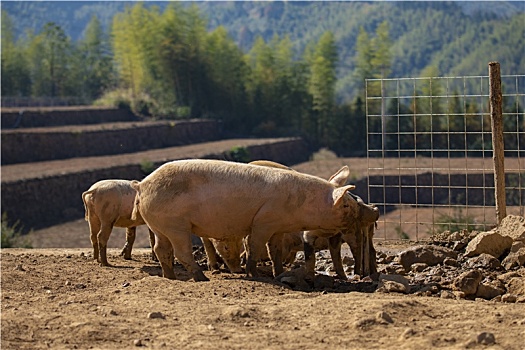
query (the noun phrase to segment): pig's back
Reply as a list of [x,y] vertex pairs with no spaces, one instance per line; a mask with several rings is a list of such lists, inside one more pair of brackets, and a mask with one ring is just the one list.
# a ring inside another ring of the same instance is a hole
[[189,193],[193,193],[224,189],[234,192],[248,192],[251,196],[273,190],[286,188],[290,191],[308,186],[325,188],[330,185],[327,181],[320,178],[296,172],[292,172],[282,169],[257,166],[248,164],[225,161],[192,159],[169,162],[160,167],[142,181],[140,187],[142,192],[146,191],[151,188],[162,189],[167,195],[172,196]]

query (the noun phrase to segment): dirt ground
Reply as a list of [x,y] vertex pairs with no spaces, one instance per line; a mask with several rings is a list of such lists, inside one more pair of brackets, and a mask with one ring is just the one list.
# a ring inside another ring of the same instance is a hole
[[[522,349],[525,336],[525,304],[516,304],[446,299],[435,297],[373,292],[373,282],[362,281],[346,282],[361,287],[345,293],[330,291],[298,292],[269,278],[247,279],[242,275],[205,273],[210,282],[193,282],[181,266],[176,266],[177,280],[169,280],[159,277],[161,270],[157,263],[151,261],[148,248],[135,250],[131,261],[120,259],[117,248],[110,250],[109,255],[113,267],[101,267],[93,261],[90,249],[56,249],[2,249],[1,254],[1,345],[2,349],[127,349],[135,347],[174,349],[426,349],[434,348],[449,349],[479,348],[484,349]],[[496,342],[490,346],[476,342],[486,332],[493,334]]]
[[[524,349],[525,333],[525,304],[496,302],[480,300],[448,299],[420,294],[376,293],[377,283],[367,279],[350,278],[345,284],[346,289],[328,288],[311,292],[297,291],[268,277],[250,279],[225,272],[214,274],[204,271],[210,282],[194,282],[180,265],[176,266],[177,280],[162,279],[160,266],[150,259],[146,228],[139,228],[131,261],[125,261],[118,255],[124,243],[124,230],[115,230],[110,238],[108,255],[113,267],[101,267],[92,258],[87,223],[83,219],[34,232],[28,236],[36,249],[4,249],[0,251],[1,275],[1,349],[124,349],[137,348],[164,349],[464,349]],[[324,160],[307,165],[299,165],[295,169],[327,177],[344,164],[352,165],[341,159]],[[380,240],[375,246],[378,251],[402,249],[406,247]]]

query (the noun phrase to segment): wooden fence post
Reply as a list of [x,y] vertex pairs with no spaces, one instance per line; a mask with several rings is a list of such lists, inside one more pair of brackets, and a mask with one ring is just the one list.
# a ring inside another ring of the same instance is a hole
[[497,224],[498,222],[498,226],[506,215],[505,173],[504,162],[503,118],[502,115],[502,100],[501,81],[500,64],[497,62],[489,62],[489,78],[490,92],[489,96],[490,102],[490,108],[492,135],[494,171],[495,197]]

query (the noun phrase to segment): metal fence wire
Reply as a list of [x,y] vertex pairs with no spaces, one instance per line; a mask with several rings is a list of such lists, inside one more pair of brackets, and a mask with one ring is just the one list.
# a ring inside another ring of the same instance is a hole
[[[435,233],[446,231],[473,230],[486,230],[496,226],[494,172],[489,97],[489,76],[471,76],[463,77],[397,78],[393,79],[366,79],[368,188],[369,201],[380,207],[381,214],[376,237],[387,239],[425,240]],[[525,75],[501,75],[503,103],[503,132],[507,214],[524,215],[525,199]]]

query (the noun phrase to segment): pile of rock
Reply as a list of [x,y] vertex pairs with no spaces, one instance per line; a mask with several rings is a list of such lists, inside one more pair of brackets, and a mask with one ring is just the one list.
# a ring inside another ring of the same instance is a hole
[[[395,254],[383,252],[378,248],[378,269],[380,273],[377,280],[356,276],[348,281],[331,280],[327,281],[326,271],[330,269],[329,254],[319,254],[317,266],[321,283],[305,284],[298,269],[287,272],[276,279],[294,288],[302,290],[331,289],[339,291],[370,291],[371,287],[377,292],[387,292],[414,293],[419,295],[436,296],[444,298],[463,298],[479,300],[489,300],[507,302],[525,302],[525,217],[509,215],[502,221],[501,225],[488,232],[444,232],[433,236],[428,243],[415,246]],[[344,263],[351,263],[350,259]]]

